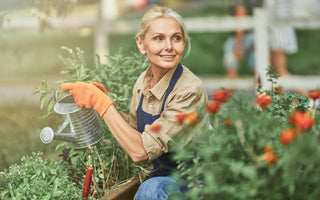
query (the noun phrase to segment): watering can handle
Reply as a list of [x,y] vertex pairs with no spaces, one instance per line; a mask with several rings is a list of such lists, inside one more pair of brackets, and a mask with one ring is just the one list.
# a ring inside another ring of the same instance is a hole
[[60,92],[60,88],[56,88],[53,98],[53,99],[56,104],[58,97],[58,93]]

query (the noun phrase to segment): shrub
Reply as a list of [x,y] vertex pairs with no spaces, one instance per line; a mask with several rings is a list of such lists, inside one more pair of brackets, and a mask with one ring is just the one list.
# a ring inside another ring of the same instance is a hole
[[76,186],[76,184],[71,181],[67,168],[54,162],[49,162],[41,158],[42,153],[33,153],[33,156],[23,156],[21,159],[21,164],[15,164],[0,174],[0,199],[23,200],[40,199],[45,200],[49,200],[53,199],[58,200],[63,200],[67,199],[74,200],[81,198],[79,190]]
[[[103,196],[112,186],[134,176],[140,176],[142,167],[133,163],[133,162],[121,148],[112,136],[104,123],[105,134],[99,143],[84,149],[72,149],[68,143],[64,142],[59,142],[55,150],[62,150],[62,162],[69,171],[69,174],[74,182],[80,187],[83,183],[84,177],[88,166],[93,166],[94,170],[94,174],[95,184],[90,193],[97,192],[97,196]],[[129,110],[129,104],[131,97],[134,84],[140,73],[147,68],[148,64],[143,57],[133,52],[131,56],[123,56],[120,52],[114,56],[108,56],[108,60],[107,64],[100,63],[98,58],[94,66],[89,67],[86,63],[84,57],[84,53],[80,48],[72,49],[62,47],[67,52],[67,56],[60,56],[65,66],[61,73],[65,75],[67,79],[58,81],[58,83],[67,82],[83,81],[88,82],[93,81],[97,81],[103,84],[107,90],[109,97],[115,101],[115,105],[119,110],[127,113]],[[35,89],[33,93],[41,93],[40,104],[41,108],[46,109],[45,118],[57,116],[53,112],[55,88],[48,88],[45,79],[42,84]]]
[[[320,117],[316,107],[310,107],[308,96],[287,92],[280,93],[272,89],[268,91],[259,91],[256,99],[235,91],[228,100],[220,106],[220,110],[213,112],[209,109],[207,113],[211,119],[212,129],[206,130],[200,130],[196,137],[187,145],[179,150],[175,155],[180,171],[174,175],[178,180],[185,179],[188,183],[188,189],[185,195],[185,199],[267,199],[318,199],[320,194],[318,188],[320,177],[315,175],[320,173],[320,149],[319,138],[320,124],[314,121]],[[289,128],[291,136],[286,136]],[[289,143],[283,143],[284,137]],[[262,95],[264,99],[260,100]]]

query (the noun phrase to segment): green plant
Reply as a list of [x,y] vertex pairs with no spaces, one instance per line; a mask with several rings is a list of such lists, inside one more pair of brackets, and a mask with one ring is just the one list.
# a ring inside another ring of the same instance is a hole
[[42,113],[37,104],[31,102],[19,100],[13,100],[6,102],[0,103],[0,133],[1,137],[0,144],[1,148],[0,149],[0,172],[7,168],[11,165],[15,163],[19,163],[22,156],[27,155],[31,155],[32,152],[40,151],[44,153],[49,160],[53,156],[52,152],[55,148],[54,143],[48,145],[44,145],[39,139],[39,131],[40,127],[49,126],[55,126],[58,124],[53,120],[45,121],[39,118]]
[[[95,145],[85,149],[76,150],[71,148],[67,142],[61,142],[57,145],[56,150],[62,149],[62,164],[69,170],[69,174],[72,179],[80,188],[87,166],[93,166],[94,170],[95,188],[98,196],[104,195],[112,186],[125,180],[133,176],[137,176],[141,170],[141,165],[135,165],[114,139],[105,125],[104,128],[106,133],[101,141]],[[131,93],[134,83],[138,76],[148,65],[144,57],[134,53],[130,56],[123,56],[120,52],[114,56],[108,56],[108,63],[105,64],[99,63],[99,56],[94,66],[89,67],[85,61],[84,57],[84,53],[80,48],[72,49],[63,47],[67,54],[65,57],[60,56],[65,66],[61,73],[65,75],[67,79],[58,81],[58,83],[80,81],[97,81],[103,84],[107,90],[110,97],[116,102],[115,104],[119,110],[127,113],[129,110],[129,104],[131,97]],[[52,117],[54,113],[53,110],[55,91],[56,89],[47,87],[46,80],[43,80],[42,84],[35,89],[33,93],[41,93],[40,104],[42,109],[47,109],[45,117]]]
[[49,162],[41,158],[42,153],[33,153],[33,156],[22,156],[20,165],[16,164],[12,165],[8,170],[6,170],[0,174],[0,199],[24,200],[39,199],[45,200],[49,200],[53,199],[57,200],[62,199],[60,200],[71,199],[75,200],[81,198],[81,193],[77,187],[75,183],[71,182],[71,180],[67,173],[67,169],[60,165],[55,162]]
[[283,93],[281,87],[274,87],[277,83],[277,81],[280,76],[279,74],[275,73],[274,68],[275,70],[275,66],[271,66],[267,68],[267,72],[266,73],[267,79],[271,84],[271,90],[261,91],[259,87],[257,92],[267,92],[266,93],[271,95],[273,103],[271,105],[268,109],[269,112],[274,116],[281,116],[283,120],[287,121],[288,114],[292,113],[295,110],[307,110],[309,106],[309,100],[307,96],[298,94],[299,93],[293,93],[287,92]]
[[[179,164],[179,170],[174,176],[179,180],[186,179],[188,189],[185,193],[185,199],[256,199],[298,199],[318,199],[320,192],[318,188],[320,178],[315,175],[320,173],[320,149],[319,134],[320,126],[317,120],[320,116],[315,107],[309,107],[309,101],[308,97],[288,92],[276,93],[273,88],[269,91],[261,91],[271,96],[272,102],[269,106],[262,109],[255,103],[254,99],[239,92],[236,92],[214,112],[209,113],[211,120],[212,130],[198,130],[197,136],[187,145],[177,151],[175,158]],[[306,114],[310,119],[298,119],[298,123],[309,123],[307,130],[299,131],[291,118],[293,112],[298,111]],[[284,144],[280,137],[287,128],[293,130],[295,135],[290,138],[290,144]],[[212,101],[216,101],[213,94]],[[316,120],[313,124],[311,119]],[[277,78],[273,76],[272,81]],[[199,109],[199,113],[204,112]]]

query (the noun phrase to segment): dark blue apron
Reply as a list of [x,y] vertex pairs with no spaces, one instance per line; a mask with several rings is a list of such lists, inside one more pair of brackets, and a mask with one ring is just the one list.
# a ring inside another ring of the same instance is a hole
[[[147,124],[151,124],[160,117],[160,116],[164,109],[165,103],[167,99],[167,98],[173,89],[176,83],[180,77],[183,71],[183,68],[180,62],[174,73],[171,79],[164,98],[161,109],[160,113],[158,115],[154,115],[144,112],[142,108],[142,104],[144,96],[145,95],[141,94],[141,98],[137,110],[137,120],[138,130],[141,134],[144,130]],[[176,169],[177,168],[177,164],[171,158],[171,153],[165,153],[156,159],[152,161],[153,167],[153,169],[149,177],[149,178],[159,176],[166,176],[171,175],[171,171]]]

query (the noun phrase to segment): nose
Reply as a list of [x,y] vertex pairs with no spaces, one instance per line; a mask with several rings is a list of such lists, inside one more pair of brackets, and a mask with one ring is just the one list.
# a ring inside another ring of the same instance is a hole
[[167,39],[165,43],[165,49],[168,50],[172,50],[172,43],[171,39]]

